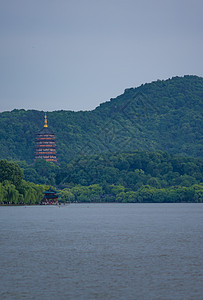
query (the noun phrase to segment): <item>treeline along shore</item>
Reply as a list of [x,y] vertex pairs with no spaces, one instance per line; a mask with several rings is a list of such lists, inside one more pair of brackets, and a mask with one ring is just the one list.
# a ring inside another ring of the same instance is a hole
[[203,202],[202,165],[202,161],[199,159],[177,156],[164,152],[132,151],[134,152],[116,153],[105,153],[97,155],[87,156],[81,156],[67,163],[56,164],[40,159],[36,161],[31,165],[21,161],[15,162],[4,160],[0,160],[0,205],[27,205],[40,204],[43,197],[43,192],[51,186],[59,192],[59,202],[105,202],[138,203],[158,203]]
[[0,205],[25,205],[40,204],[43,197],[43,193],[48,187],[44,185],[37,184],[24,180],[24,175],[22,169],[16,163],[5,160],[1,160],[0,163]]

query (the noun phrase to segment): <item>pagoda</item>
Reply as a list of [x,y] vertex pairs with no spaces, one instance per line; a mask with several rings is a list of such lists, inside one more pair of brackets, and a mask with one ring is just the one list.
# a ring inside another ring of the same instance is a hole
[[39,132],[36,137],[35,156],[35,160],[39,159],[43,159],[47,161],[53,162],[57,162],[56,150],[55,137],[54,133],[48,128],[47,121],[47,117],[45,112],[45,121],[44,126]]
[[58,202],[58,193],[51,188],[48,189],[50,190],[48,190],[44,192],[43,191],[44,196],[41,202],[41,205],[56,205],[60,204]]

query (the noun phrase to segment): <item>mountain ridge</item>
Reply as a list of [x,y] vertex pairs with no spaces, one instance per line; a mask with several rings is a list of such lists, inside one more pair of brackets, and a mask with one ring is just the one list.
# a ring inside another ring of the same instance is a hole
[[[144,84],[136,88],[131,88],[125,89],[124,93],[101,104],[91,111],[80,111],[76,112],[72,111],[60,110],[47,113],[48,119],[48,126],[55,132],[58,149],[59,162],[67,162],[78,155],[81,155],[94,153],[126,151],[133,150],[166,151],[173,154],[197,157],[202,158],[201,143],[202,127],[202,114],[201,114],[203,99],[203,78],[193,75],[186,75],[183,77],[175,77],[165,80],[160,80]],[[0,113],[0,158],[5,158],[11,160],[24,160],[31,164],[34,157],[34,145],[35,135],[43,126],[44,111],[34,110],[19,110],[15,109],[10,112],[4,112]]]

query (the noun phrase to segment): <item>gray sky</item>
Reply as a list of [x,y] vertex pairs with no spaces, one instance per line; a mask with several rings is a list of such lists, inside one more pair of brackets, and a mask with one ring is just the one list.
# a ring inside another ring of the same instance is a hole
[[88,110],[93,109],[101,103],[120,95],[126,88],[139,86],[140,84],[160,79],[191,74],[203,77],[203,0],[75,0],[0,0],[0,111],[9,110],[16,108],[47,110]]

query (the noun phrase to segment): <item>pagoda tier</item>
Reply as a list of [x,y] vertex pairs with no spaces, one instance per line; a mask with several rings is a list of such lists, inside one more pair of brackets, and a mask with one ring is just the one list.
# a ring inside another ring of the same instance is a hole
[[35,154],[35,160],[40,159],[44,159],[47,161],[57,162],[56,150],[55,137],[54,133],[49,129],[47,123],[47,118],[45,113],[45,123],[43,129],[38,133],[36,137]]

